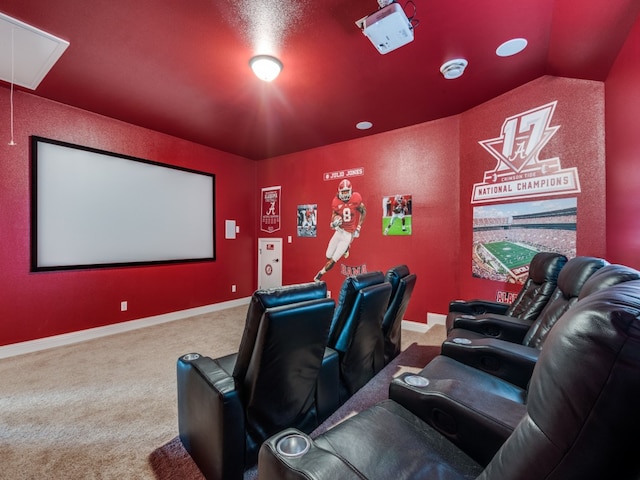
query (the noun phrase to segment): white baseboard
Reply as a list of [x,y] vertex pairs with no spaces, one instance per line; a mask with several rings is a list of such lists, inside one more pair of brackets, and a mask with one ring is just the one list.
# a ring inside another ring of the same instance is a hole
[[427,323],[422,323],[413,321],[405,320],[402,321],[402,328],[408,330],[417,332],[424,333],[430,329],[434,325],[445,325],[446,316],[441,314],[427,313]]
[[407,320],[402,320],[401,328],[406,330],[420,333],[424,333],[428,331],[430,327],[428,324]]
[[446,325],[446,315],[442,314],[431,313],[427,313],[427,323],[430,325]]
[[[230,308],[248,304],[251,298],[249,297],[234,300],[150,317],[94,328],[8,345],[0,347],[0,359],[25,354],[56,347],[63,346],[151,326]],[[402,320],[402,328],[422,333],[428,331],[431,326],[438,324],[445,325],[446,315],[427,313],[427,323],[423,323],[406,320]]]
[[115,324],[83,330],[4,346],[0,347],[0,359],[71,344],[146,327],[160,324],[202,314],[210,313],[228,308],[249,304],[250,297],[238,299],[184,310]]

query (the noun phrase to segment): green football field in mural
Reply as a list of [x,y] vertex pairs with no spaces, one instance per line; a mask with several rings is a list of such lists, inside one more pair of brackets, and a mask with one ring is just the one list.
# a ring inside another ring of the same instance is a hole
[[496,260],[509,270],[513,270],[523,265],[528,265],[537,251],[529,247],[506,241],[499,241],[501,242],[486,243],[482,245]]

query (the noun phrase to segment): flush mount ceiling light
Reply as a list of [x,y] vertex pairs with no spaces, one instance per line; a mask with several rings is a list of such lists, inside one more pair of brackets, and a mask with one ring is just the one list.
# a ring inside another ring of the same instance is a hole
[[249,63],[253,71],[258,78],[264,81],[271,82],[278,76],[283,67],[282,63],[275,57],[267,55],[259,55],[252,58]]
[[366,130],[372,128],[373,125],[372,122],[366,121],[361,121],[356,124],[356,128],[360,130]]
[[468,64],[468,61],[464,59],[454,59],[444,63],[441,67],[440,70],[445,79],[455,79],[461,76]]
[[496,50],[496,55],[502,57],[506,57],[514,55],[520,52],[525,49],[528,43],[526,39],[522,38],[515,38],[505,42],[499,46]]

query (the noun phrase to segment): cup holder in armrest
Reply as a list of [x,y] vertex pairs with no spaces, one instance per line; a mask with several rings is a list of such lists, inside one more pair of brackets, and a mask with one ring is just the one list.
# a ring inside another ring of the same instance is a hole
[[200,358],[200,354],[196,353],[190,353],[182,356],[182,360],[187,361],[192,361],[197,359]]
[[458,337],[456,337],[452,339],[451,342],[462,345],[469,345],[473,342],[470,339],[466,338]]
[[403,378],[403,379],[405,383],[411,386],[418,387],[425,387],[429,385],[429,381],[428,379],[418,375],[408,375]]
[[298,434],[289,434],[279,439],[276,444],[276,451],[281,455],[288,457],[298,457],[304,455],[310,448],[310,440],[305,436]]

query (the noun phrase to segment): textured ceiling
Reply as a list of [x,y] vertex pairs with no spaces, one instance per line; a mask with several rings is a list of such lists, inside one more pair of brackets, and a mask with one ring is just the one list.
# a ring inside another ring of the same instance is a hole
[[[254,159],[262,159],[374,134],[459,113],[545,74],[603,81],[640,11],[638,0],[500,0],[398,1],[417,22],[414,41],[382,56],[356,26],[355,21],[378,10],[376,0],[273,1],[249,0],[3,0],[0,11],[71,43],[33,94]],[[254,54],[273,54],[282,60],[285,69],[273,83],[263,83],[253,75],[247,63]],[[470,63],[463,77],[446,81],[439,72],[440,64],[460,56]],[[503,58],[494,55],[498,45],[514,37],[526,37],[529,46],[519,55]],[[362,131],[355,128],[356,122],[372,121],[373,129]]]

